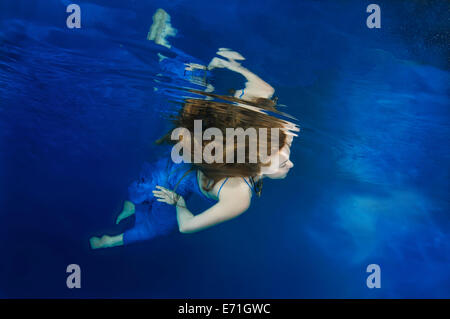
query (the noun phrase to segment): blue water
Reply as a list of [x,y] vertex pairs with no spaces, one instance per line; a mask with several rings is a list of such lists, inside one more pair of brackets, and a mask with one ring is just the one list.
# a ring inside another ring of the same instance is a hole
[[[66,28],[66,1],[2,0],[0,10],[0,297],[149,297],[356,298],[450,297],[449,136],[449,3],[445,1],[377,1],[381,8],[381,29],[366,28],[366,6],[373,1],[136,1],[77,1],[82,11],[81,29]],[[265,182],[262,197],[254,200],[249,211],[234,220],[192,235],[176,234],[127,247],[93,251],[88,248],[89,236],[123,231],[129,224],[113,226],[127,192],[127,185],[136,178],[144,161],[155,158],[160,150],[152,142],[168,129],[159,112],[167,103],[153,91],[155,74],[160,73],[155,44],[145,40],[156,8],[165,8],[179,33],[169,41],[175,47],[207,64],[220,46],[234,49],[246,57],[244,65],[275,87],[279,103],[287,105],[285,111],[298,118],[302,134],[294,141],[291,158],[295,165],[286,180]],[[66,288],[66,266],[79,263],[82,274],[82,289]],[[366,266],[375,263],[381,266],[381,289],[366,287]]]

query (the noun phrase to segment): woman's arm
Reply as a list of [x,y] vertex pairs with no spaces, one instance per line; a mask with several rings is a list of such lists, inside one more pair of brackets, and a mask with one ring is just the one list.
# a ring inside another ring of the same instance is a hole
[[218,224],[236,217],[238,216],[247,210],[250,204],[250,199],[241,195],[239,199],[234,196],[227,196],[221,194],[221,197],[217,204],[214,205],[200,214],[194,215],[188,210],[185,204],[183,205],[177,206],[177,217],[180,233],[193,233]]
[[238,62],[235,60],[245,60],[239,53],[226,49],[219,49],[217,54],[222,56],[228,59],[228,60],[216,57],[212,59],[208,66],[208,69],[221,68],[226,68],[230,70],[242,74],[246,79],[245,88],[241,90],[237,90],[234,97],[240,98],[246,100],[250,100],[254,98],[265,98],[270,99],[274,93],[274,88],[255,74],[244,67]]
[[[198,215],[193,215],[186,206],[184,199],[173,192],[162,187],[158,186],[156,187],[161,191],[153,191],[158,201],[162,201],[172,205],[176,203],[177,218],[180,232],[183,233],[193,233],[218,224],[236,217],[246,211],[250,205],[251,196],[246,185],[247,188],[242,187],[242,185],[237,185],[234,187],[224,187],[221,192],[218,203]],[[174,200],[173,194],[178,197]]]

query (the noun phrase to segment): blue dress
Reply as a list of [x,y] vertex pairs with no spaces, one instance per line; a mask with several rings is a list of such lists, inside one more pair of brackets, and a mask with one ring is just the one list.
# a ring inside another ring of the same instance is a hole
[[188,200],[194,192],[198,194],[214,204],[216,201],[205,196],[200,190],[197,178],[197,171],[193,170],[189,171],[189,164],[175,164],[168,155],[168,158],[158,160],[154,163],[145,163],[140,175],[139,180],[133,182],[129,187],[129,198],[135,205],[135,222],[134,227],[124,232],[123,240],[124,245],[139,241],[148,240],[154,237],[168,234],[178,229],[175,206],[162,202],[157,201],[152,192],[159,185],[174,191],[186,200]]
[[[178,225],[175,206],[162,202],[157,201],[152,192],[159,185],[174,191],[186,200],[188,200],[194,192],[208,201],[213,205],[217,201],[208,197],[201,191],[197,176],[197,170],[189,170],[189,164],[175,164],[169,156],[167,159],[162,159],[152,164],[146,163],[140,175],[139,179],[131,184],[129,188],[129,198],[135,205],[135,223],[132,228],[124,232],[123,241],[124,245],[140,241],[148,240],[158,236],[166,235],[177,230]],[[223,186],[227,181],[227,177],[222,183],[218,191],[217,198]],[[253,192],[253,188],[245,178],[243,179]]]

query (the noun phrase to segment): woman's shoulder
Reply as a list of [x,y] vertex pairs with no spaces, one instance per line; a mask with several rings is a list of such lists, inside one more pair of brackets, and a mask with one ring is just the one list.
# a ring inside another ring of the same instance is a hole
[[226,195],[233,196],[240,199],[250,199],[252,196],[252,190],[249,182],[249,178],[239,177],[229,177],[219,184],[223,183],[219,196],[219,200],[221,195]]
[[252,193],[250,189],[242,177],[229,177],[226,182],[223,186],[221,191],[218,197],[219,203],[222,203],[226,209],[236,215],[236,216],[244,212],[249,208],[251,203]]

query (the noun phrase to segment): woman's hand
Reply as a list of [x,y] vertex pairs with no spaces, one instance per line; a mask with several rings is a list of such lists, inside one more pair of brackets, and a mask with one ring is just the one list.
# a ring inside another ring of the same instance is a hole
[[156,188],[159,190],[153,190],[153,194],[156,199],[157,197],[157,201],[164,202],[170,205],[175,205],[181,207],[186,207],[184,199],[181,195],[177,194],[174,192],[161,186],[157,185]]

